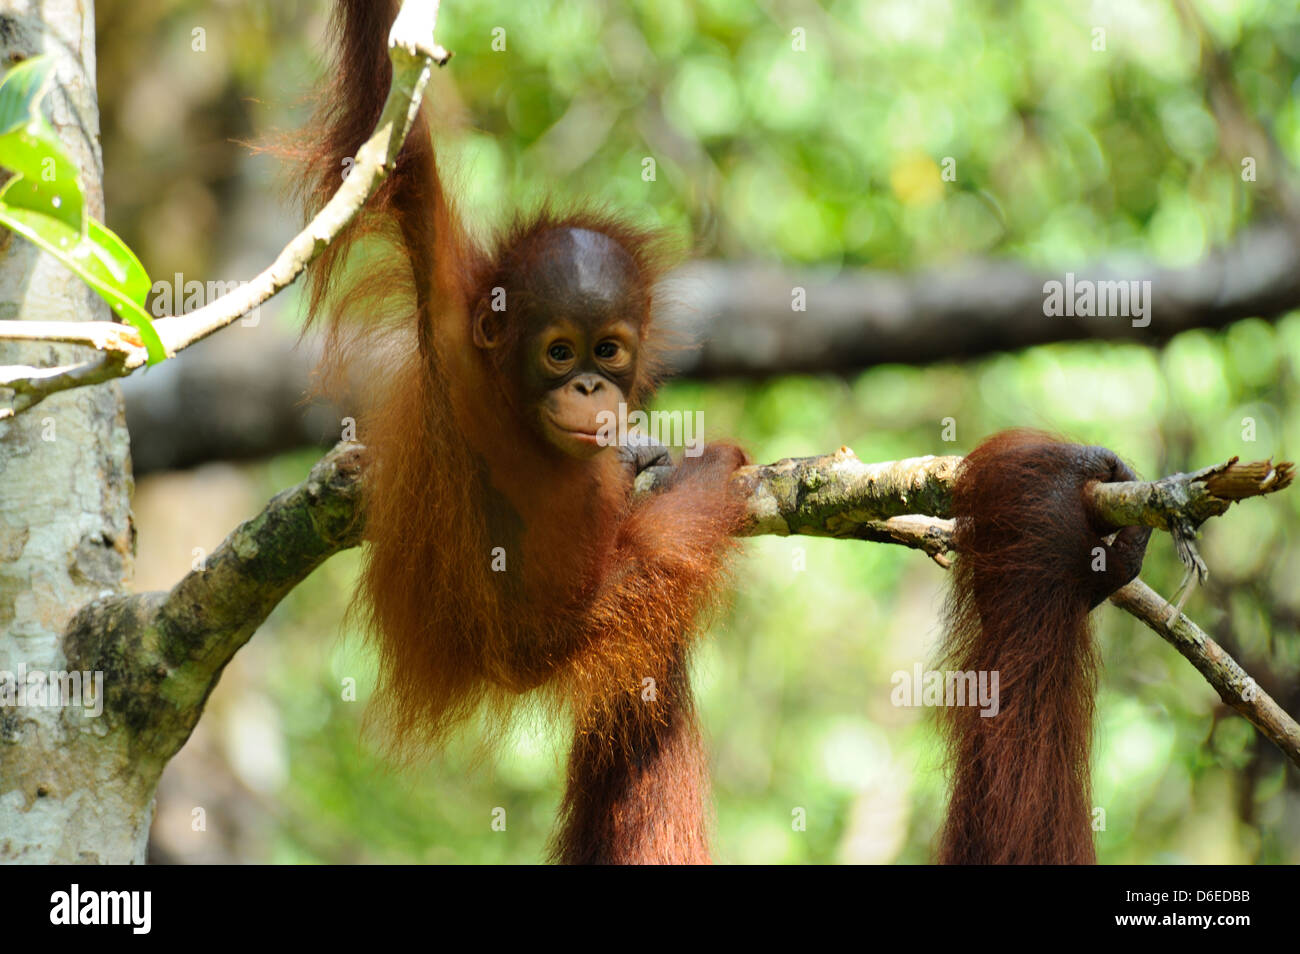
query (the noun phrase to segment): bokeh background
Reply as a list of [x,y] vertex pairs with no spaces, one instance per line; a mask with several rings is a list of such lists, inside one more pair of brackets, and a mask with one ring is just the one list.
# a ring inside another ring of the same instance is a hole
[[[680,230],[700,257],[783,268],[916,270],[990,256],[1061,271],[1111,255],[1187,267],[1252,226],[1283,216],[1290,163],[1300,163],[1300,4],[1292,0],[1197,0],[1193,19],[1181,3],[942,0],[444,2],[439,39],[457,53],[430,93],[471,221],[487,228],[512,206],[546,197],[595,199]],[[714,782],[718,861],[925,863],[946,791],[932,713],[890,705],[891,674],[932,658],[945,574],[921,554],[882,545],[767,537],[746,544],[729,609],[713,626],[694,663]],[[190,743],[165,772],[150,855],[157,862],[534,862],[542,859],[558,795],[567,732],[525,716],[498,752],[478,759],[472,730],[429,765],[398,772],[363,719],[374,663],[360,635],[343,620],[358,554],[336,556],[289,596],[229,667]],[[733,434],[762,462],[851,446],[864,461],[964,451],[997,427],[1032,424],[1116,449],[1149,477],[1230,458],[1294,457],[1300,445],[1300,312],[1147,342],[1062,343],[972,360],[739,380],[684,379],[664,389],[655,406],[704,411],[710,435]],[[137,250],[153,277],[251,278],[298,228],[299,214],[280,199],[281,162],[250,147],[300,123],[321,66],[326,4],[302,0],[98,0],[99,78],[108,223]],[[1095,614],[1105,665],[1097,724],[1094,801],[1107,811],[1098,857],[1108,863],[1300,862],[1300,774],[1159,638],[1113,607]],[[1247,502],[1205,528],[1202,550],[1213,574],[1186,607],[1291,714],[1300,713],[1300,492]],[[167,433],[134,423],[139,589],[166,588],[275,492],[304,478],[320,447],[286,436],[278,453],[239,462],[190,454],[183,469],[166,467]],[[301,313],[295,289],[263,309],[258,329],[224,331],[205,392],[171,390],[160,367],[146,403],[247,431],[262,425],[234,400],[241,365],[298,330]],[[1208,41],[1240,98],[1239,114],[1265,131],[1278,151],[1256,182],[1244,182],[1201,47]],[[1143,578],[1168,595],[1182,576],[1167,535],[1155,535]],[[318,444],[338,421],[288,400],[280,415],[317,415]],[[641,159],[656,157],[657,181],[643,182]],[[941,440],[941,420],[957,420],[956,443]],[[957,157],[957,181],[939,175],[945,156]],[[506,809],[506,831],[490,827],[496,807]],[[505,28],[506,51],[490,48],[496,27]],[[806,810],[806,831],[792,829],[793,809]]]

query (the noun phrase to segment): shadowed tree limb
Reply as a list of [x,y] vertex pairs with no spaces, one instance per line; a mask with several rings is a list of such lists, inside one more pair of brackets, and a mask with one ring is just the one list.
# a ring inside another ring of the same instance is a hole
[[[767,264],[690,263],[673,274],[673,288],[687,303],[680,321],[705,339],[700,349],[680,353],[673,370],[700,377],[731,376],[758,377],[795,372],[856,371],[886,363],[921,364],[967,358],[1066,340],[1132,341],[1151,346],[1192,328],[1220,328],[1245,317],[1275,318],[1300,307],[1300,234],[1287,224],[1271,223],[1248,228],[1192,265],[1180,269],[1130,257],[1090,263],[1050,271],[1003,259],[969,260],[903,274],[878,270],[783,270]],[[1049,317],[1044,314],[1045,282],[1065,280],[1068,271],[1082,284],[1150,282],[1146,324],[1127,317]],[[793,289],[804,289],[806,311],[792,311]]]

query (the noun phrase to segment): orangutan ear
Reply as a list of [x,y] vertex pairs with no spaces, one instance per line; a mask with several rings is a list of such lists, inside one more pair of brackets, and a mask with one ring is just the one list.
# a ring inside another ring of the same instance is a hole
[[482,303],[476,308],[472,321],[472,336],[475,346],[482,350],[491,350],[499,347],[502,342],[504,329],[501,314],[494,312],[486,303]]

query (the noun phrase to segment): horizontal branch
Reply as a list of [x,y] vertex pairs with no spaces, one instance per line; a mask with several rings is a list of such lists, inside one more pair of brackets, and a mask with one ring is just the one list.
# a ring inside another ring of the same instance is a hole
[[1195,472],[1175,474],[1152,482],[1138,481],[1104,484],[1094,488],[1093,505],[1108,522],[1116,526],[1143,525],[1167,531],[1188,522],[1197,527],[1207,519],[1224,514],[1233,502],[1278,491],[1291,485],[1294,478],[1294,464],[1288,461],[1275,464],[1271,460],[1242,463],[1235,457],[1227,461]]
[[[744,485],[749,504],[749,523],[745,534],[797,534],[859,539],[862,525],[910,514],[944,518],[950,515],[952,490],[962,458],[958,456],[928,456],[881,463],[864,463],[846,446],[821,457],[785,459],[769,465],[751,465],[738,470],[734,479]],[[1158,480],[1094,484],[1089,499],[1097,517],[1114,526],[1142,525],[1168,530],[1179,523],[1200,526],[1207,518],[1224,514],[1232,502],[1285,489],[1294,481],[1294,463],[1244,462],[1234,459],[1195,472],[1173,474]],[[655,487],[655,476],[648,472],[637,479],[637,492],[646,493]]]
[[[352,221],[391,170],[418,111],[434,63],[444,64],[451,55],[433,40],[440,0],[406,0],[393,24],[389,40],[389,55],[394,67],[390,89],[374,133],[359,147],[353,164],[334,195],[299,234],[290,241],[266,270],[205,306],[185,314],[158,318],[153,325],[170,356],[240,319],[292,283]],[[0,408],[0,419],[20,413],[52,394],[70,388],[92,385],[129,375],[146,364],[147,355],[138,334],[130,326],[108,322],[95,324],[104,329],[87,330],[88,322],[0,322],[0,339],[68,342],[91,345],[100,353],[84,362],[59,369],[7,368],[7,378],[0,385],[15,392],[9,406]]]
[[[115,597],[93,602],[80,611],[69,629],[68,656],[73,668],[102,669],[120,675],[106,700],[107,708],[135,712],[152,705],[167,749],[184,743],[218,674],[284,596],[331,554],[360,544],[362,528],[360,505],[364,466],[362,445],[344,442],[326,454],[303,483],[274,497],[262,513],[238,527],[205,562],[168,592]],[[951,494],[961,457],[937,455],[868,465],[843,446],[831,455],[742,467],[733,478],[747,494],[749,519],[744,535],[812,535],[900,544],[921,550],[943,566],[952,547]],[[1195,522],[1225,511],[1233,499],[1276,491],[1290,484],[1290,466],[1241,465],[1234,460],[1190,474],[1174,475],[1155,481],[1092,486],[1092,506],[1118,526],[1125,521],[1152,526]],[[1169,615],[1169,604],[1137,580],[1114,595],[1111,601],[1137,617],[1186,656],[1225,699],[1300,765],[1300,728],[1230,657],[1184,615]],[[654,492],[655,472],[648,470],[637,479],[635,494]],[[1231,499],[1214,496],[1214,487],[1231,491]],[[1186,503],[1181,512],[1169,502],[1176,498]]]
[[[785,270],[766,264],[693,263],[673,274],[673,288],[684,300],[678,321],[693,330],[702,347],[675,355],[675,370],[697,376],[763,376],[794,372],[855,371],[885,363],[921,364],[1015,350],[1056,341],[1098,339],[1157,343],[1192,328],[1219,328],[1244,317],[1276,317],[1300,307],[1300,236],[1286,225],[1266,225],[1244,231],[1231,242],[1185,268],[1168,268],[1149,261],[1117,260],[1049,271],[1001,259],[959,261],[906,274],[875,270]],[[1127,317],[1046,317],[1044,283],[1064,281],[1067,270],[1075,274],[1075,283],[1150,281],[1149,324],[1139,328]],[[802,289],[806,310],[794,311],[794,289]]]

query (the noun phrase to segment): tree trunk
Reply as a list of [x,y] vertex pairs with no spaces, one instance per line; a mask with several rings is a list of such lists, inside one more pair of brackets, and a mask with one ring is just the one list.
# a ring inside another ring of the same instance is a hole
[[[121,593],[130,576],[133,554],[130,459],[120,391],[115,383],[56,394],[32,412],[0,423],[0,680],[13,673],[0,707],[0,863],[123,863],[143,861],[159,767],[128,749],[129,733],[94,716],[93,698],[70,699],[85,705],[47,706],[35,692],[37,673],[60,674],[67,666],[62,635],[75,610],[94,597]],[[40,4],[0,0],[0,67],[44,52],[55,61],[55,79],[44,101],[56,128],[81,171],[87,214],[103,219],[102,172],[95,80],[93,0],[45,0]],[[0,315],[10,319],[105,320],[108,309],[78,278],[25,240],[0,229]],[[0,364],[59,365],[88,357],[86,350],[75,346],[0,342]]]

